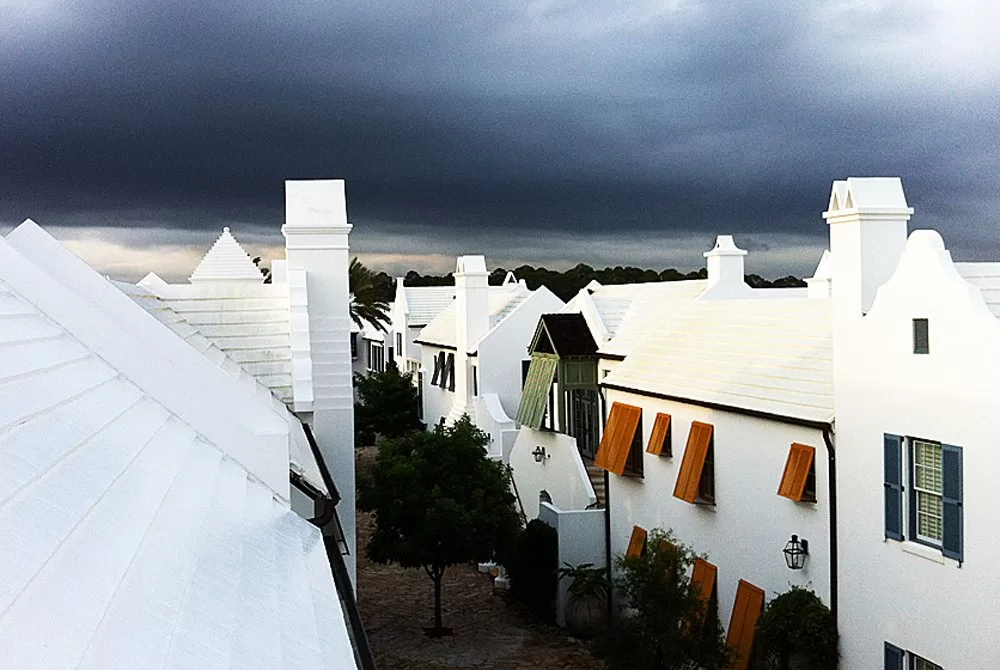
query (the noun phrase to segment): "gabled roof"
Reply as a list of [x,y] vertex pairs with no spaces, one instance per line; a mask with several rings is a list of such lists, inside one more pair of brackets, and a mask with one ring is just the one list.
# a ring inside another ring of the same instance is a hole
[[[6,539],[0,560],[0,657],[6,667],[85,668],[131,667],[226,668],[267,667],[354,667],[352,650],[319,530],[292,512],[287,505],[287,456],[268,432],[288,428],[240,386],[87,267],[89,275],[29,226],[17,233],[18,249],[0,239],[0,531]],[[205,399],[229,387],[214,407]],[[257,405],[256,418],[240,409],[249,402]],[[51,275],[21,254],[28,249]],[[254,451],[258,448],[276,451],[277,460]]]
[[[521,284],[511,284],[503,286],[490,286],[488,294],[489,329],[483,337],[497,327],[501,321],[513,312],[535,293]],[[420,332],[416,340],[418,343],[429,344],[453,349],[456,345],[456,309],[454,301],[447,307]],[[538,290],[548,290],[542,287]],[[470,352],[475,350],[474,346]]]
[[222,233],[204,257],[189,279],[193,283],[216,282],[245,282],[263,284],[264,279],[263,275],[246,252],[231,234],[229,227],[224,227]]
[[582,314],[578,313],[557,313],[542,315],[530,348],[531,353],[551,353],[561,356],[594,356],[597,352],[597,345]]
[[406,303],[409,327],[421,327],[428,324],[455,300],[455,286],[429,286],[427,287],[404,287],[403,291]]
[[832,332],[829,299],[790,298],[784,299],[763,298],[704,301],[679,301],[645,313],[645,326],[630,345],[627,357],[602,381],[609,386],[683,400],[712,404],[818,424],[831,422],[833,415]]

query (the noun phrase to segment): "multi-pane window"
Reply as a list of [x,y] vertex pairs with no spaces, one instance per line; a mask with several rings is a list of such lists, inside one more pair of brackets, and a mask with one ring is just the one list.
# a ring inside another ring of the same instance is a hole
[[913,670],[943,670],[942,666],[938,665],[923,658],[913,655],[912,657],[913,661],[912,666]]
[[385,369],[385,353],[384,346],[380,343],[368,342],[367,350],[368,358],[368,370],[382,373]]
[[913,440],[913,481],[915,489],[916,515],[916,532],[919,539],[939,544],[943,538],[943,478],[942,449],[941,445],[922,441]]
[[886,670],[943,670],[942,666],[939,665],[919,656],[911,651],[900,648],[888,642],[884,642],[884,666]]

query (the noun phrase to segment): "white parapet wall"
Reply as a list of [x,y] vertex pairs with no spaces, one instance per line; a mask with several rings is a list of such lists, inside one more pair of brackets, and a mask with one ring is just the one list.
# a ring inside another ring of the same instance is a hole
[[[560,567],[567,565],[574,566],[589,563],[596,567],[606,566],[604,536],[604,509],[582,510],[562,510],[549,503],[539,503],[537,518],[556,530],[558,535],[558,559]],[[557,588],[556,609],[558,625],[565,626],[565,613],[568,602],[568,592],[569,584],[566,579],[561,579]]]
[[[598,501],[577,447],[575,438],[561,433],[535,430],[522,426],[509,456],[516,488],[526,511],[533,509],[541,491],[545,491],[554,505],[562,510],[583,510]],[[544,456],[540,462],[536,461],[535,451],[544,448]]]

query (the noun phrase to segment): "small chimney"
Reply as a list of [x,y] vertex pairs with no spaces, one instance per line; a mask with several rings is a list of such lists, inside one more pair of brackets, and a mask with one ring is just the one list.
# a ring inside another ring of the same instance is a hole
[[835,320],[859,318],[870,309],[878,287],[887,281],[895,270],[906,244],[907,223],[914,210],[907,205],[900,178],[896,177],[852,178],[833,183],[828,210],[822,214],[829,225],[832,286]]
[[751,293],[750,287],[746,284],[744,274],[744,261],[747,251],[738,248],[731,235],[721,235],[717,237],[715,246],[712,250],[703,254],[707,261],[707,287],[700,299],[720,299],[746,297]]

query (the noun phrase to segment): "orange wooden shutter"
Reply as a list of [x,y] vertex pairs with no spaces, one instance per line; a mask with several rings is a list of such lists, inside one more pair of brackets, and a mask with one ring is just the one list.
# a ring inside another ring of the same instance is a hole
[[672,454],[669,445],[664,445],[669,432],[671,417],[669,414],[661,413],[657,413],[646,452],[658,456],[663,455],[664,446],[667,446],[667,453],[664,455],[671,456]]
[[733,670],[748,670],[750,664],[755,632],[756,623],[763,608],[765,597],[765,591],[747,581],[740,579],[728,631],[727,640],[727,646],[733,655],[729,668]]
[[701,558],[696,558],[694,563],[691,580],[692,586],[697,587],[699,595],[706,611],[709,606],[712,594],[715,588],[715,584],[717,573],[717,567]]
[[636,557],[641,556],[645,548],[647,536],[647,531],[639,526],[634,526],[632,532],[626,553],[626,557]]
[[623,474],[633,439],[641,417],[642,412],[641,408],[621,403],[615,402],[612,406],[601,442],[594,460],[596,466],[618,475]]
[[793,443],[790,449],[777,495],[801,502],[805,487],[815,456],[815,448],[807,445]]
[[690,503],[694,503],[697,499],[700,480],[708,450],[712,440],[713,428],[711,424],[693,421],[690,430],[681,466],[676,483],[673,495]]

